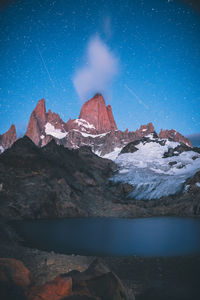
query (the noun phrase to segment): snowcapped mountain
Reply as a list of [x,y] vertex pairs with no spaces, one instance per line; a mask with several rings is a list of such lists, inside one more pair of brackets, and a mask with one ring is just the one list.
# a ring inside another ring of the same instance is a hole
[[[50,112],[51,110],[46,111],[45,100],[41,99],[37,104],[30,117],[28,127],[25,134],[38,146],[42,147],[48,144],[53,138],[57,144],[62,145],[70,149],[75,149],[86,145],[91,147],[93,152],[101,156],[103,156],[112,152],[117,149],[121,149],[130,142],[137,140],[155,131],[153,124],[151,123],[142,126],[135,131],[122,131],[118,130],[110,105],[106,106],[103,96],[101,94],[97,94],[85,103],[84,103],[81,109],[80,114],[78,119],[69,120],[65,123],[58,114]],[[161,130],[159,137],[169,139],[173,141],[180,142],[192,147],[191,142],[179,133],[172,129],[173,130]],[[1,152],[10,147],[16,139],[16,130],[14,136],[11,129],[8,133],[6,139],[10,141],[5,144],[3,136],[5,135],[0,136],[0,146]]]
[[[200,215],[200,149],[192,146],[191,142],[175,130],[162,130],[159,135],[155,131],[153,124],[143,125],[135,131],[118,131],[110,106],[106,106],[103,97],[98,94],[83,105],[79,118],[65,122],[61,119],[59,115],[46,110],[44,99],[40,100],[31,114],[26,134],[22,139],[17,139],[16,132],[14,124],[5,134],[0,136],[0,151],[5,153],[0,154],[0,199],[0,212],[1,216],[27,218],[104,216],[129,217],[171,215],[180,215],[193,216]],[[3,151],[9,147],[9,151]]]
[[200,149],[191,147],[181,143],[159,138],[152,134],[150,134],[145,137],[129,144],[123,148],[119,148],[103,157],[110,158],[118,165],[119,169],[116,175],[111,179],[115,182],[128,183],[134,187],[128,196],[135,199],[155,199],[174,194],[181,191],[184,183],[186,179],[192,177],[200,168]]

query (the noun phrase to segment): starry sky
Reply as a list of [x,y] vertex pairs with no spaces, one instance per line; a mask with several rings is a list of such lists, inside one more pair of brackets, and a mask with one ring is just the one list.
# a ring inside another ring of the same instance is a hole
[[156,130],[173,128],[185,135],[192,135],[197,137],[200,132],[200,11],[196,1],[167,0],[12,0],[8,1],[3,0],[0,6],[0,133],[6,132],[12,123],[16,124],[18,136],[24,135],[30,115],[39,99],[45,98],[47,108],[59,114],[65,122],[70,118],[77,118],[82,104],[97,92],[101,92],[104,96],[106,104],[111,104],[116,122],[120,130],[135,130],[142,124],[153,122]]

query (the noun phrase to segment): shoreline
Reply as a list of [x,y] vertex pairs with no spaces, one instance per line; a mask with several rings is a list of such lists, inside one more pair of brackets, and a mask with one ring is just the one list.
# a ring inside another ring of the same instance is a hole
[[[169,288],[170,290],[170,300],[177,299],[179,298],[173,297],[173,290],[177,288],[182,296],[184,293],[189,294],[198,291],[198,296],[200,291],[199,283],[200,271],[200,254],[195,255],[164,257],[120,256],[113,257],[113,256],[100,257],[94,256],[69,255],[56,253],[52,251],[50,252],[25,247],[15,244],[15,246],[7,244],[3,245],[1,243],[0,250],[0,257],[14,258],[22,261],[26,267],[30,270],[34,277],[36,284],[40,285],[54,278],[58,275],[63,273],[67,273],[73,270],[85,271],[90,264],[96,259],[105,265],[120,278],[125,288],[132,290],[137,299],[162,299],[160,296],[156,298],[156,292],[164,296]],[[147,296],[150,290],[153,297]],[[191,298],[181,298],[184,299],[195,299],[192,295]]]
[[21,260],[24,264],[31,272],[35,278],[35,282],[40,285],[56,277],[57,275],[75,270],[84,271],[96,258],[105,265],[118,276],[126,288],[132,290],[137,300],[157,300],[165,299],[176,300],[180,299],[187,300],[193,300],[198,298],[200,291],[199,281],[200,275],[200,254],[187,255],[167,257],[156,256],[152,257],[136,256],[92,256],[70,255],[56,253],[52,251],[50,252],[21,246],[19,242],[19,238],[9,226],[4,228],[5,233],[3,238],[0,236],[1,241],[0,246],[0,257],[13,258]]

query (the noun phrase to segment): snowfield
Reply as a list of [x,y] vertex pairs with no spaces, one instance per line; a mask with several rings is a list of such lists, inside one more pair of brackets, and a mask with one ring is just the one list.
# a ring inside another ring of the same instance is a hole
[[[175,152],[176,155],[171,157],[163,158],[165,152],[168,152],[168,149],[175,148],[181,144],[165,140],[165,145],[161,145],[157,142],[153,141],[153,137],[151,137],[151,141],[145,143],[141,142],[135,146],[138,150],[133,153],[129,153],[119,154],[121,149],[117,148],[112,152],[103,157],[111,159],[119,166],[119,170],[115,176],[111,180],[118,182],[128,183],[133,186],[133,190],[129,195],[129,197],[137,199],[154,199],[174,194],[182,190],[183,185],[186,179],[194,175],[200,168],[200,154],[191,150],[183,152],[180,154]],[[158,138],[157,141],[161,141]]]

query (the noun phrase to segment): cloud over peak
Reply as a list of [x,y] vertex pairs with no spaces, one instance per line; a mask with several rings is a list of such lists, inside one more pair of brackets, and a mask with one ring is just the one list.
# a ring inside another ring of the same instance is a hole
[[118,72],[118,61],[114,54],[110,50],[106,44],[97,36],[94,36],[89,42],[87,46],[86,54],[87,58],[87,63],[79,69],[76,72],[73,78],[73,83],[77,93],[81,99],[86,98],[90,93],[103,92]]

